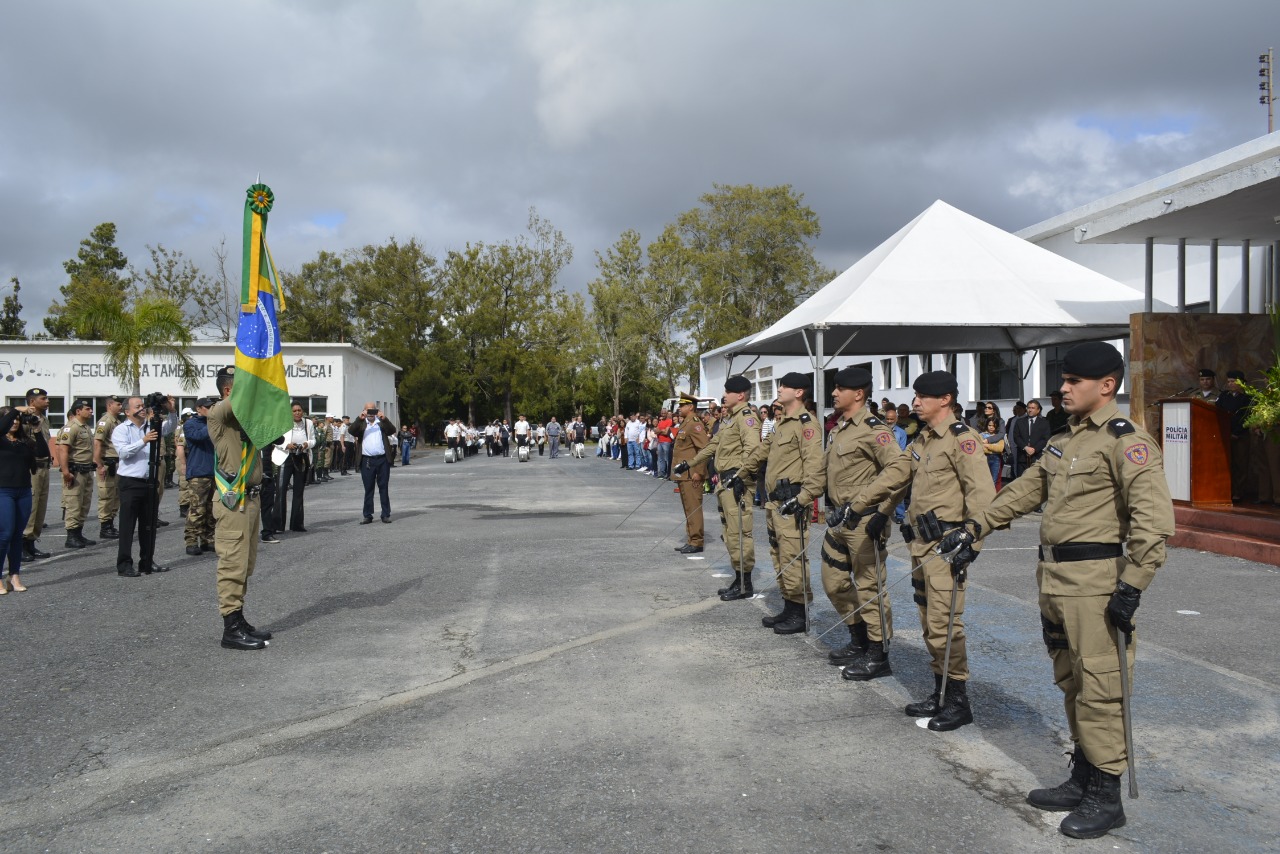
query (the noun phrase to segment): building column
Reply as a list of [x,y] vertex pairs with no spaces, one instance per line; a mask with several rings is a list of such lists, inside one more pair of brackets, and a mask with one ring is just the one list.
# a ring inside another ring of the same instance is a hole
[[1251,242],[1248,238],[1242,241],[1241,270],[1241,314],[1250,314],[1250,264]]
[[1144,303],[1144,312],[1149,314],[1153,312],[1154,274],[1153,270],[1154,254],[1154,237],[1147,237],[1145,243],[1145,270]]
[[1219,282],[1218,268],[1219,258],[1219,239],[1213,238],[1210,244],[1209,271],[1209,312],[1215,314],[1219,312],[1219,306],[1218,288]]
[[1184,314],[1187,310],[1186,301],[1186,238],[1179,238],[1177,246],[1177,311]]

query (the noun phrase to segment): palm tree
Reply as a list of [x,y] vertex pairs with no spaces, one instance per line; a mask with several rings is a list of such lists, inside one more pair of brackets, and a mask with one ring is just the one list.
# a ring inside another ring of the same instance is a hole
[[175,358],[182,367],[181,386],[185,391],[193,391],[200,385],[195,363],[188,354],[192,337],[181,308],[163,295],[145,292],[128,299],[106,288],[94,288],[70,301],[63,315],[81,338],[100,338],[106,342],[105,363],[120,377],[123,385],[131,387],[133,395],[140,395],[141,362],[144,356]]

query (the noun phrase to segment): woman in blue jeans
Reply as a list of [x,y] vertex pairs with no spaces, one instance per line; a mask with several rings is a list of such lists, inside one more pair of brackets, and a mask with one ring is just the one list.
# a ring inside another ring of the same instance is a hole
[[23,532],[30,516],[32,504],[31,476],[35,465],[34,444],[27,435],[21,422],[22,414],[35,414],[31,407],[2,407],[0,411],[0,574],[7,558],[9,573],[8,580],[0,580],[0,596],[12,591],[23,592],[27,590],[20,580]]

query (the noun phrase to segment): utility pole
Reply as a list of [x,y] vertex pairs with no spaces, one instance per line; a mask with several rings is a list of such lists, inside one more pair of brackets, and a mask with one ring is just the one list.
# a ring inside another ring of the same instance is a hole
[[1269,48],[1266,53],[1259,55],[1260,70],[1259,75],[1263,80],[1259,84],[1259,88],[1263,93],[1259,98],[1259,103],[1267,105],[1268,125],[1268,135],[1274,131],[1274,103],[1276,99],[1274,85],[1274,48]]

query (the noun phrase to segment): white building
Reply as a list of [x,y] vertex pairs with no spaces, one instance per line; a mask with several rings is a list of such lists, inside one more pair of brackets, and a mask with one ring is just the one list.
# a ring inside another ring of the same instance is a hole
[[[47,390],[50,397],[49,418],[54,427],[62,425],[71,401],[80,396],[94,401],[96,416],[104,411],[106,396],[132,393],[105,364],[103,341],[6,341],[0,343],[0,388],[6,405],[25,403],[25,390],[36,386]],[[394,423],[400,421],[394,374],[400,367],[350,344],[285,342],[282,347],[289,393],[309,413],[354,415],[366,401],[373,401]],[[142,359],[141,393],[161,391],[181,399],[180,406],[191,406],[198,397],[217,394],[213,383],[218,370],[234,363],[234,345],[226,342],[194,342],[188,352],[197,367],[200,384],[194,392],[183,391],[179,379],[181,371],[177,360],[148,357]]]

